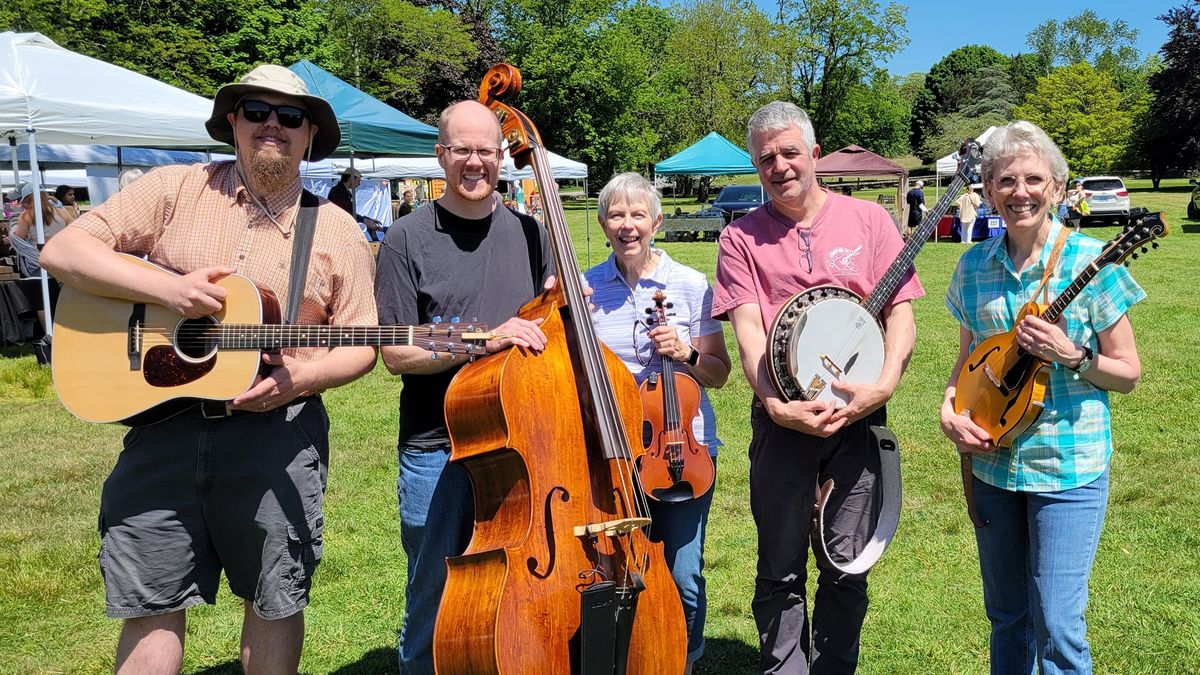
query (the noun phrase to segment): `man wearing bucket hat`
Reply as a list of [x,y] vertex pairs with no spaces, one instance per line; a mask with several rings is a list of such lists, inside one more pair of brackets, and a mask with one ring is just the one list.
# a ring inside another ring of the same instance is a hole
[[[308,348],[263,354],[264,374],[233,401],[199,405],[161,422],[133,428],[102,491],[99,524],[108,616],[125,620],[117,648],[117,672],[179,672],[187,606],[214,602],[222,569],[233,593],[245,602],[240,656],[246,673],[296,673],[300,657],[311,578],[323,552],[323,500],[328,462],[328,419],[318,392],[351,381],[368,371],[376,361],[373,347],[357,346],[330,349]],[[297,76],[281,66],[263,65],[218,92],[207,128],[213,139],[236,147],[236,161],[156,168],[62,231],[43,252],[42,263],[63,282],[90,293],[162,305],[193,319],[221,310],[227,291],[213,282],[235,271],[278,293],[282,307],[288,305],[293,240],[299,211],[316,215],[297,324],[376,325],[372,255],[354,220],[335,206],[301,190],[300,159],[321,160],[335,150],[341,137],[330,104],[311,94]],[[113,251],[146,256],[152,263],[181,272],[181,277],[130,264]]]

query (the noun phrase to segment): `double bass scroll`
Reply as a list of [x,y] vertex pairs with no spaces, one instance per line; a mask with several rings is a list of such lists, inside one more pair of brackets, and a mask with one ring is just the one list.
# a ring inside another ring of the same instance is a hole
[[496,114],[516,165],[532,167],[544,205],[544,218],[557,271],[557,283],[521,308],[517,316],[540,323],[548,342],[541,352],[512,347],[462,367],[448,389],[445,410],[452,460],[469,472],[475,498],[475,525],[465,554],[447,560],[448,574],[434,631],[434,663],[438,675],[498,673],[570,673],[579,675],[678,674],[685,668],[686,630],[680,599],[659,545],[649,538],[648,505],[639,485],[629,439],[639,438],[642,413],[637,387],[620,359],[600,343],[595,333],[560,200],[537,129],[525,115],[507,102],[520,91],[520,73],[503,63],[490,69],[481,85],[480,100]]

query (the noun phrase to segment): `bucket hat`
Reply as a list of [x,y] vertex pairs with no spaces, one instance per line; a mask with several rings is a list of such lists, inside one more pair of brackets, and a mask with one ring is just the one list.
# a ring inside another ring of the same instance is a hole
[[206,123],[206,128],[213,139],[234,146],[234,133],[227,116],[245,96],[258,92],[279,94],[301,99],[318,129],[312,141],[310,161],[318,161],[326,158],[335,151],[340,142],[340,131],[336,117],[329,103],[321,97],[310,94],[306,84],[297,74],[279,65],[265,64],[253,69],[237,82],[221,87],[214,100],[212,115]]

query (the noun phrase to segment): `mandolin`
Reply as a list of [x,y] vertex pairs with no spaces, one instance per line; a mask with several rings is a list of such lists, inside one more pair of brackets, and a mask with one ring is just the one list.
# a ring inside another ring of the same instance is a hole
[[[675,372],[673,359],[661,356],[662,373],[652,373],[639,388],[643,406],[643,444],[646,451],[637,458],[637,466],[643,490],[650,498],[666,502],[677,502],[698,498],[711,490],[715,477],[715,468],[706,445],[698,442],[693,434],[692,422],[699,414],[701,396],[699,384],[687,374]],[[660,289],[654,294],[655,307],[645,309],[655,317],[656,325],[667,325],[666,309],[672,307]]]
[[[93,422],[141,425],[161,421],[203,400],[228,401],[250,388],[262,367],[261,352],[298,347],[413,345],[430,351],[482,355],[489,335],[478,325],[433,324],[421,326],[282,325],[280,304],[274,292],[257,286],[245,276],[234,274],[213,282],[228,292],[224,307],[213,315],[191,320],[159,305],[95,296],[64,285],[56,307],[52,369],[54,386],[65,408],[82,419]],[[130,264],[149,267],[171,276],[174,272],[130,255],[120,254]]]
[[1019,310],[1011,330],[985,339],[971,352],[958,373],[954,405],[956,414],[968,411],[972,421],[988,432],[998,447],[1007,448],[1038,419],[1043,409],[1051,363],[1031,355],[1017,344],[1016,328],[1025,316],[1036,316],[1054,324],[1078,294],[1108,265],[1127,264],[1128,257],[1137,258],[1137,251],[1147,252],[1147,245],[1157,249],[1156,239],[1167,236],[1168,228],[1161,213],[1144,214],[1125,228],[1121,234],[1106,244],[1100,255],[1091,262],[1053,302],[1047,305],[1031,301]]

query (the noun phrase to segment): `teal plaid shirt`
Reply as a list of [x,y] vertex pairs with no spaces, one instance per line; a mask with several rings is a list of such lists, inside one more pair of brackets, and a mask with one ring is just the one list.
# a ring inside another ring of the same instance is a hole
[[[1012,447],[973,457],[973,473],[992,486],[1015,491],[1060,491],[1089,484],[1103,473],[1113,452],[1108,394],[1060,364],[1051,364],[1044,411],[1033,425],[1017,438]],[[952,316],[972,333],[972,350],[985,339],[1012,329],[1017,312],[1038,288],[1062,224],[1054,220],[1038,262],[1018,274],[1006,251],[1006,235],[980,242],[961,256],[946,293],[946,304]],[[1098,350],[1097,334],[1115,323],[1146,295],[1123,266],[1109,265],[1079,294],[1065,312],[1067,337]],[[1049,297],[1052,302],[1103,250],[1102,242],[1075,232],[1069,236],[1060,256],[1059,268],[1049,280]]]

